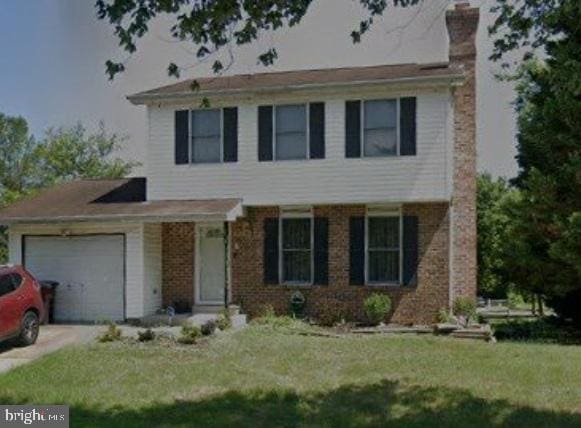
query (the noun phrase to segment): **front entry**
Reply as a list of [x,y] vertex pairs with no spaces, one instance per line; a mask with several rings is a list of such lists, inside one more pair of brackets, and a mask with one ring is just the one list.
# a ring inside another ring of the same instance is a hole
[[196,294],[196,304],[203,305],[219,305],[224,304],[225,289],[226,283],[226,246],[224,228],[223,223],[214,223],[212,224],[198,224],[196,230]]

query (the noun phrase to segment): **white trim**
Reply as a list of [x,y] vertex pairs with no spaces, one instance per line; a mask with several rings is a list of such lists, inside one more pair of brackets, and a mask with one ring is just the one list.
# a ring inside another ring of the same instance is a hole
[[[224,234],[224,223],[220,222],[207,222],[203,223],[195,223],[195,235],[194,264],[194,305],[224,305],[224,300],[222,299],[218,301],[202,301],[201,296],[201,254],[200,247],[201,229],[206,228],[220,228]],[[230,267],[228,264],[228,277],[230,277]],[[225,258],[225,251],[223,251],[224,256]],[[226,260],[224,260],[225,264]]]
[[[396,209],[392,206],[375,206],[377,207],[368,206],[366,210],[364,232],[364,281],[365,285],[375,287],[397,287],[402,286],[403,282],[403,211],[401,206]],[[369,227],[369,218],[375,218],[377,217],[398,217],[399,221],[399,239],[398,260],[399,264],[398,275],[398,282],[370,282],[368,277],[369,275],[369,241],[368,237]]]

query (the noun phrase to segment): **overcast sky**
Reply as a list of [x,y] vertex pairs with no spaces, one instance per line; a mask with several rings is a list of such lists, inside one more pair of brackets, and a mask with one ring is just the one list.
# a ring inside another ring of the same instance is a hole
[[[170,61],[193,66],[181,75],[185,78],[210,75],[209,64],[196,64],[193,47],[170,40],[167,21],[162,20],[153,25],[151,33],[139,44],[137,54],[127,62],[127,72],[110,82],[103,71],[106,59],[123,59],[126,55],[119,50],[111,28],[95,18],[94,0],[19,0],[3,2],[0,18],[0,113],[25,116],[34,134],[39,135],[49,126],[68,126],[80,121],[93,130],[102,119],[108,130],[128,137],[123,152],[124,156],[144,162],[143,156],[147,127],[144,107],[132,105],[125,99],[126,95],[176,81],[166,75],[166,67]],[[267,71],[255,61],[257,55],[271,47],[276,47],[280,59],[268,71],[400,63],[445,61],[447,57],[447,38],[443,14],[449,0],[425,0],[420,8],[406,9],[389,9],[384,18],[379,20],[360,45],[352,45],[349,35],[361,15],[361,10],[355,0],[316,0],[300,26],[265,36],[252,46],[233,50],[235,61],[228,73],[249,73]],[[488,11],[493,0],[473,0],[472,4],[481,6],[482,17],[478,38],[478,168],[511,178],[516,172],[513,110],[510,104],[515,97],[511,87],[494,79],[493,74],[500,67],[488,60],[492,44],[485,29],[494,19]]]

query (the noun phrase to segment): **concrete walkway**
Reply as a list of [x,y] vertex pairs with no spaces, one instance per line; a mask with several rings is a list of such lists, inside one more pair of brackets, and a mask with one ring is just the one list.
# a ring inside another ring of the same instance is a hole
[[19,365],[25,364],[41,357],[42,356],[56,351],[67,345],[87,343],[91,341],[103,330],[103,326],[63,325],[45,325],[41,327],[39,337],[37,341],[34,345],[27,347],[10,347],[6,344],[0,344],[0,373],[5,372]]

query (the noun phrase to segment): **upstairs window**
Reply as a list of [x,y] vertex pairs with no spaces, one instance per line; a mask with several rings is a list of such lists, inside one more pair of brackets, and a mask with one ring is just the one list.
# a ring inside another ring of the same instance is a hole
[[373,100],[363,102],[363,153],[364,157],[394,156],[398,154],[398,105],[397,100]]
[[307,114],[305,105],[282,105],[275,107],[275,148],[276,160],[284,160],[307,159],[308,148],[307,135]]
[[221,110],[217,109],[211,110],[191,110],[190,130],[191,144],[191,163],[220,163],[222,160],[222,155]]

